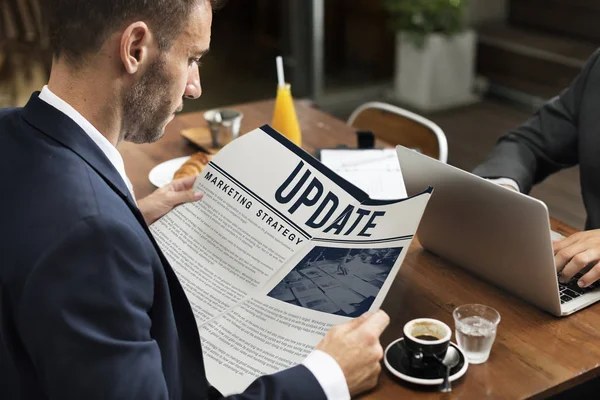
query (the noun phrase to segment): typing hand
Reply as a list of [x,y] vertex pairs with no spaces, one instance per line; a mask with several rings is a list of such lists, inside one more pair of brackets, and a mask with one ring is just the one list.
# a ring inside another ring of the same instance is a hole
[[553,241],[553,245],[555,258],[556,267],[560,273],[559,282],[565,283],[572,279],[576,274],[589,265],[593,263],[593,267],[584,275],[578,280],[578,286],[584,288],[589,286],[600,278],[600,230],[592,230],[577,233],[569,237]]
[[499,185],[501,186],[508,189],[515,191],[516,191],[518,190],[514,187],[510,185],[502,184]]
[[375,313],[366,313],[359,317],[346,323],[333,327],[322,340],[316,348],[325,352],[334,358],[343,371],[351,396],[354,396],[371,389],[376,386],[381,369],[380,361],[383,356],[383,350],[378,338],[389,323],[389,316],[384,312],[380,310]]
[[146,222],[149,225],[159,219],[170,211],[175,207],[181,204],[200,200],[204,195],[199,192],[195,193],[191,190],[196,179],[195,175],[173,181],[168,185],[158,189],[148,196],[138,201],[138,206],[143,215]]

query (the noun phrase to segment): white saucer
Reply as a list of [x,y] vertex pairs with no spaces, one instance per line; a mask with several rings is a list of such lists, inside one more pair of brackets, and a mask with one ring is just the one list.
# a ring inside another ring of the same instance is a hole
[[148,177],[151,183],[157,187],[161,187],[165,186],[171,182],[175,173],[191,156],[182,157],[169,160],[158,165],[151,170]]
[[[384,363],[387,368],[392,374],[401,379],[408,382],[420,385],[439,385],[443,383],[443,377],[435,378],[420,378],[412,375],[407,368],[404,367],[402,362],[398,363],[388,361],[388,357],[393,353],[398,357],[398,352],[403,353],[404,349],[403,342],[404,338],[400,338],[391,343],[387,347],[384,354]],[[452,382],[462,377],[466,373],[469,364],[463,351],[454,343],[450,342],[450,345],[457,349],[461,357],[462,367],[459,363],[458,371],[455,371],[449,376],[449,381]],[[395,364],[398,369],[391,365],[391,364]],[[390,351],[394,346],[396,350]],[[453,368],[456,370],[457,367]]]

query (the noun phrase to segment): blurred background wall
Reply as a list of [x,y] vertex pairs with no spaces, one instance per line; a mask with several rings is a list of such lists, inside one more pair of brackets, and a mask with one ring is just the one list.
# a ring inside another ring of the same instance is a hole
[[[389,13],[381,0],[229,0],[228,4],[215,14],[212,48],[201,69],[203,95],[199,100],[186,104],[186,112],[274,97],[276,88],[275,56],[284,55],[286,74],[295,97],[310,99],[315,105],[345,120],[358,104],[373,100],[387,101],[411,109],[410,105],[397,101],[393,95],[396,67],[397,41]],[[521,123],[547,99],[557,94],[568,85],[600,42],[600,1],[587,0],[446,0],[465,5],[466,27],[474,32],[476,39],[473,87],[474,99],[470,104],[430,112],[417,110],[443,127],[449,142],[449,162],[468,171],[482,161],[500,135]],[[50,61],[43,15],[39,12],[39,0],[0,0],[0,106],[24,105],[33,90],[39,90],[46,80]],[[579,192],[577,167],[554,176],[535,189],[532,194],[547,202],[553,216],[581,229],[585,217]],[[419,1],[404,0],[413,3],[418,10]]]

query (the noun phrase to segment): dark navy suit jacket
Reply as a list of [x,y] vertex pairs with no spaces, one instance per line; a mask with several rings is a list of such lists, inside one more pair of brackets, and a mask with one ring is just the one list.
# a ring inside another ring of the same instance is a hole
[[[206,379],[199,336],[189,303],[172,269],[156,244],[121,177],[101,151],[77,124],[34,94],[24,109],[0,109],[0,399],[125,399],[202,399],[215,397]],[[321,399],[325,396],[315,377],[302,365],[256,380],[244,394],[232,398],[257,399]]]

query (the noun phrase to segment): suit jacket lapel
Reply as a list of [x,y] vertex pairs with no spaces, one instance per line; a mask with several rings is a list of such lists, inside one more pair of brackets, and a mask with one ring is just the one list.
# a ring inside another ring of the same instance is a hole
[[34,93],[24,109],[24,119],[42,133],[76,153],[80,158],[93,168],[116,193],[125,201],[151,241],[164,267],[171,292],[171,296],[180,340],[184,347],[180,353],[184,367],[182,373],[184,393],[188,394],[192,393],[199,398],[206,397],[207,386],[199,336],[194,315],[186,295],[175,273],[156,242],[135,202],[131,197],[130,193],[124,181],[105,155],[81,128],[67,116],[42,100],[38,99],[38,93]]
[[23,110],[23,114],[26,121],[42,133],[73,151],[75,153],[92,168],[123,198],[130,203],[135,204],[127,187],[121,176],[98,146],[93,141],[82,128],[66,115],[38,98],[39,93],[34,93]]

